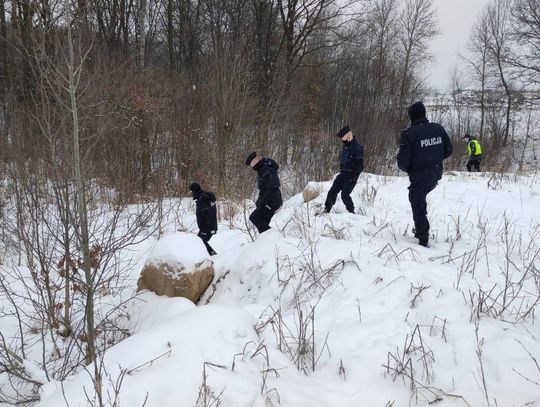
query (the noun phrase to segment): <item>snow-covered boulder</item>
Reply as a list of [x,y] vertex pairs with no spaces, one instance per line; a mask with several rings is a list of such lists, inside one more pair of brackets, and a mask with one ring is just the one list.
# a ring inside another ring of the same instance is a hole
[[315,182],[309,182],[304,188],[302,193],[304,201],[304,202],[308,202],[315,199],[321,194],[323,190],[323,185],[322,187],[321,183]]
[[170,297],[184,297],[196,303],[211,283],[214,276],[214,269],[212,261],[208,257],[207,251],[203,243],[197,236],[183,233],[177,233],[163,237],[157,242],[148,257],[138,282],[138,290],[149,290],[158,295],[164,295]]

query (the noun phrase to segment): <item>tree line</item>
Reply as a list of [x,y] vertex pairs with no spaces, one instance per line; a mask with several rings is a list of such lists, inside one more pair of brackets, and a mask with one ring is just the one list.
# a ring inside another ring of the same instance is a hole
[[[66,71],[66,27],[70,24],[76,44],[74,52],[85,59],[81,69],[78,107],[84,114],[80,124],[82,148],[91,159],[84,167],[88,175],[130,193],[144,193],[186,186],[190,179],[201,179],[223,195],[238,197],[246,193],[240,157],[253,148],[276,157],[283,166],[304,169],[298,184],[308,178],[323,179],[332,174],[336,148],[329,134],[347,122],[368,147],[367,168],[381,173],[394,152],[396,135],[407,125],[405,111],[408,104],[428,94],[422,71],[432,60],[428,45],[439,32],[433,0],[219,0],[93,0],[61,1],[1,0],[0,5],[0,95],[3,153],[8,161],[32,159],[35,165],[47,166],[61,154],[54,146],[66,144],[69,113],[61,99],[68,96],[49,90]],[[539,84],[539,0],[492,0],[481,14],[473,30],[462,64],[474,79],[481,115],[477,131],[481,138],[492,136],[506,145],[511,133],[512,114],[519,106],[518,91]],[[504,123],[488,123],[488,107],[502,104]],[[39,123],[48,120],[50,131]]]
[[[332,0],[139,0],[58,1],[2,0],[0,4],[2,49],[1,61],[2,149],[8,160],[31,160],[34,165],[46,167],[68,154],[72,122],[59,81],[66,75],[66,26],[72,28],[75,57],[85,61],[81,66],[77,97],[80,113],[81,145],[87,159],[84,164],[85,174],[129,193],[145,193],[185,184],[192,179],[203,180],[224,195],[235,196],[245,183],[240,158],[252,148],[276,156],[282,165],[305,169],[307,176],[319,179],[331,175],[336,149],[330,134],[347,121],[364,141],[375,146],[372,157],[385,155],[385,147],[405,124],[405,106],[426,90],[419,71],[430,59],[428,41],[438,33],[432,0],[349,0],[344,2]],[[66,20],[66,6],[72,17]]]

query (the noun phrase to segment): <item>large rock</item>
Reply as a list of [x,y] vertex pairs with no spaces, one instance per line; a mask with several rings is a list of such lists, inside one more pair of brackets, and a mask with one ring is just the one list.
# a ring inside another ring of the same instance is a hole
[[213,262],[209,259],[205,246],[197,236],[181,233],[176,233],[165,237],[159,240],[148,257],[138,282],[138,291],[146,289],[158,295],[164,295],[170,297],[184,297],[196,303],[204,293],[213,280],[214,274]]
[[308,202],[315,199],[316,198],[320,195],[323,189],[322,185],[320,183],[314,182],[309,182],[305,187],[302,193],[303,195],[304,202]]

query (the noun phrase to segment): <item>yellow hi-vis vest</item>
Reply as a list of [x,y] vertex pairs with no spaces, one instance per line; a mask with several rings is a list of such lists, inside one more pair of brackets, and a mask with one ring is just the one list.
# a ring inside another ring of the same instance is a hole
[[467,145],[468,153],[469,158],[472,154],[472,152],[471,145],[474,144],[475,148],[474,156],[481,155],[482,153],[482,151],[481,146],[478,140],[471,140]]

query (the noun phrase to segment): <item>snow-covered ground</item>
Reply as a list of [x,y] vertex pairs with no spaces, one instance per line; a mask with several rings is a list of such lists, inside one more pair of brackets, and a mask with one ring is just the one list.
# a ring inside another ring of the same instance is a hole
[[[217,277],[197,306],[187,300],[163,298],[145,292],[129,303],[127,327],[132,335],[106,351],[103,362],[106,405],[139,406],[291,406],[314,407],[438,405],[445,406],[540,406],[540,326],[536,318],[540,308],[540,186],[536,175],[507,175],[448,173],[429,197],[428,215],[432,226],[431,249],[421,248],[411,236],[412,219],[407,196],[407,178],[362,174],[353,196],[359,215],[348,214],[340,200],[330,215],[315,216],[331,183],[321,183],[322,194],[312,202],[304,204],[301,194],[289,199],[273,219],[273,229],[252,241],[245,225],[243,212],[221,221],[219,233],[210,242],[219,254],[213,258]],[[51,381],[41,388],[41,407],[93,405],[93,386],[89,372],[81,371],[62,383]],[[170,217],[167,233],[183,229],[193,230],[194,214],[181,211]],[[132,272],[133,290],[144,260],[155,241],[145,241],[129,253],[139,260]],[[192,208],[192,202],[184,199],[182,208]],[[0,326],[7,333],[11,327]]]

